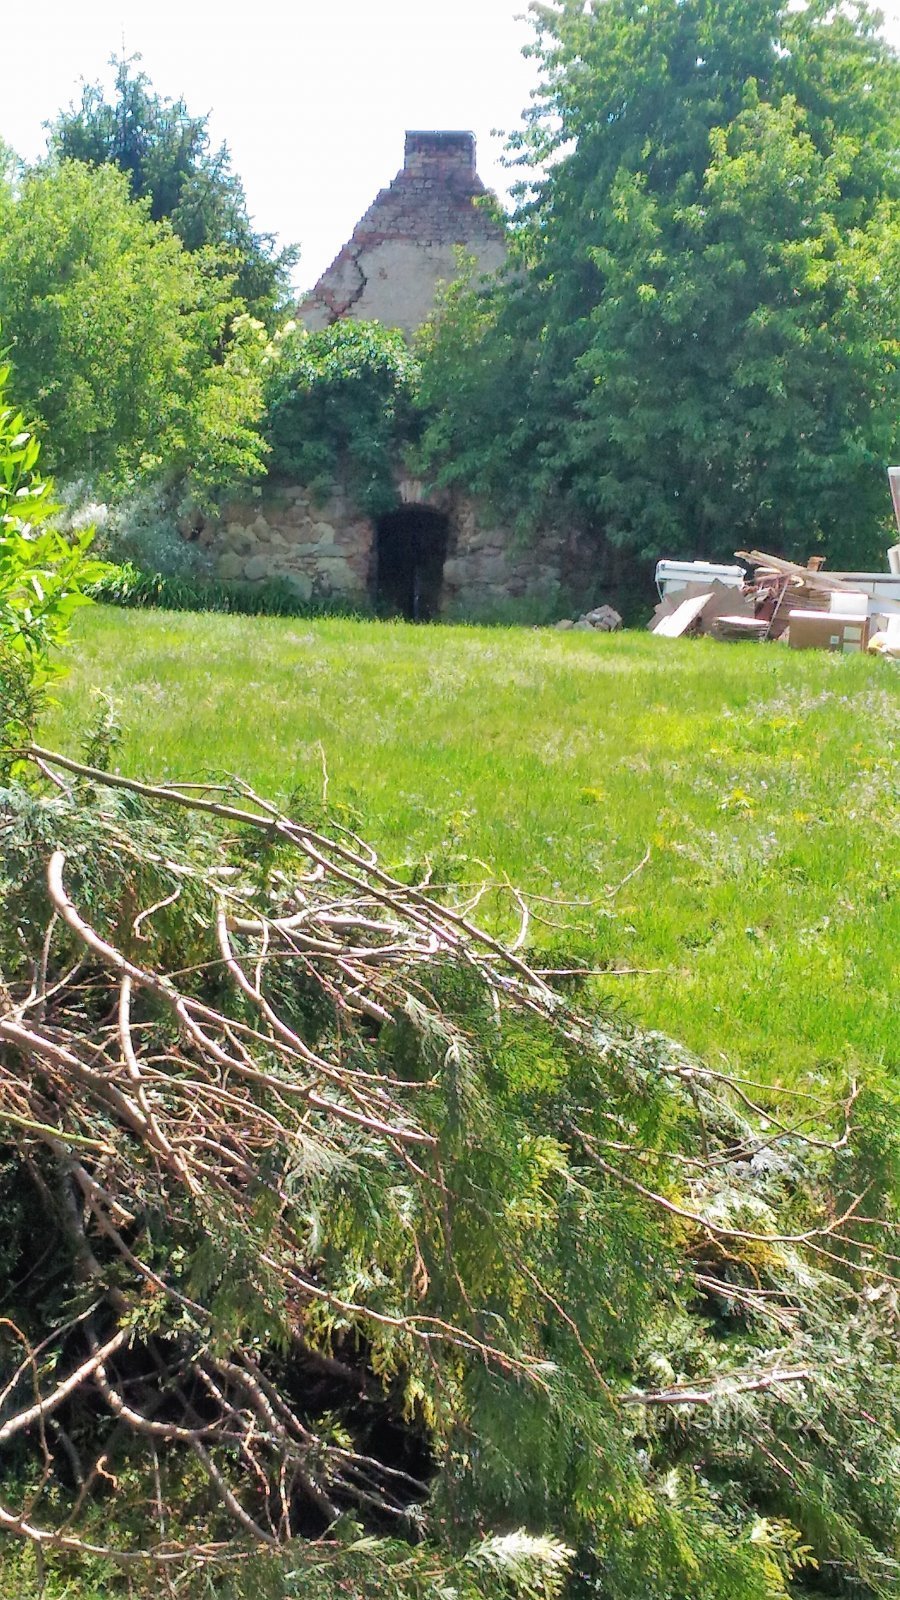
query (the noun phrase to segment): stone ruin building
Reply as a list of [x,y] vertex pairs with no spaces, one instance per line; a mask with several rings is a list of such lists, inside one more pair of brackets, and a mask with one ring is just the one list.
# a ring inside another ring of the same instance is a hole
[[[344,484],[336,481],[327,497],[315,497],[305,485],[268,482],[250,501],[226,507],[218,524],[201,532],[220,579],[253,583],[278,577],[289,582],[303,600],[340,600],[417,620],[453,614],[485,615],[526,599],[551,604],[559,588],[584,590],[579,539],[555,530],[523,546],[471,499],[457,494],[430,494],[422,483],[409,479],[398,462],[396,506],[386,515],[373,520],[358,509]],[[504,229],[495,209],[476,202],[488,193],[476,172],[474,136],[469,132],[413,131],[406,133],[404,165],[389,186],[381,191],[327,271],[298,307],[297,316],[313,331],[344,317],[372,320],[413,333],[432,310],[438,283],[454,278],[460,245],[485,276],[501,268],[506,252]]]

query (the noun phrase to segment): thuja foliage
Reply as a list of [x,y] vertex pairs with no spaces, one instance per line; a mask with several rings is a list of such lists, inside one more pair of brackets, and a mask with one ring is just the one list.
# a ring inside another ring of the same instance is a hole
[[898,451],[900,215],[896,152],[900,130],[900,62],[864,5],[788,4],[772,0],[568,0],[535,8],[541,87],[525,130],[513,143],[522,172],[510,281],[488,297],[457,293],[426,338],[422,394],[431,418],[425,436],[425,463],[446,482],[475,483],[509,511],[539,519],[560,504],[618,544],[640,553],[730,554],[741,543],[803,556],[818,546],[838,565],[880,564],[890,522],[883,470]]
[[89,528],[66,537],[53,525],[53,484],[39,473],[40,444],[22,412],[9,402],[10,365],[0,362],[0,772],[3,746],[22,734],[32,722],[40,691],[56,670],[55,650],[63,643],[73,611],[87,602],[86,587],[104,577],[105,567],[88,556],[94,532]]
[[0,1503],[5,1589],[19,1593],[252,1597],[579,1600],[749,1600],[897,1594],[900,1458],[896,1307],[898,1149],[888,1106],[855,1085],[835,1105],[806,1093],[779,1104],[593,1009],[582,989],[562,990],[471,922],[465,905],[392,878],[362,844],[329,834],[321,805],[292,818],[240,786],[156,790],[34,750],[45,775],[2,793],[0,916],[0,1178],[4,1199]]
[[373,322],[340,321],[311,334],[302,326],[289,322],[273,341],[267,356],[265,435],[271,446],[270,470],[326,491],[340,475],[361,508],[374,516],[393,508],[397,501],[393,477],[414,427],[413,402],[419,367],[401,332]]

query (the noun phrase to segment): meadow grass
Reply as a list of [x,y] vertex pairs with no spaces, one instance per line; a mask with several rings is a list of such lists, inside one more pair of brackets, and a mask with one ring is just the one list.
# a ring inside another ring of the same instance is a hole
[[900,788],[896,758],[900,720],[900,679],[889,663],[782,648],[580,633],[116,611],[98,606],[78,619],[70,672],[42,732],[45,741],[76,754],[95,688],[113,696],[124,730],[115,761],[123,772],[162,780],[234,772],[273,798],[318,805],[325,769],[333,816],[366,833],[390,866],[430,859],[435,875],[480,880],[489,870],[548,900],[535,901],[531,936],[557,966],[578,959],[612,971],[595,981],[598,994],[640,1023],[669,1033],[717,1065],[777,1084],[798,1085],[897,1068],[900,1038],[895,1005],[900,939]]

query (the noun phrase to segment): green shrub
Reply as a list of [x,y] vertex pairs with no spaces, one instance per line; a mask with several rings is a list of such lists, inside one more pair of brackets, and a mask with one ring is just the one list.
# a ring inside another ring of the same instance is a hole
[[303,601],[288,581],[276,578],[257,584],[222,582],[192,574],[174,575],[144,571],[128,562],[108,568],[104,575],[91,589],[91,597],[98,602],[129,608],[148,608],[247,615],[298,616],[331,615],[353,616],[361,614],[361,607],[346,601]]
[[56,671],[54,652],[64,642],[72,613],[87,601],[85,585],[102,577],[102,564],[88,559],[94,529],[86,527],[68,537],[49,522],[55,507],[51,481],[42,478],[36,469],[41,446],[19,410],[4,403],[11,369],[0,365],[0,749],[19,738],[32,721],[42,687]]
[[261,378],[267,335],[234,292],[236,262],[210,246],[189,253],[166,223],[152,220],[148,201],[132,199],[128,175],[114,168],[64,160],[29,170],[15,193],[0,184],[0,316],[13,345],[19,389],[31,413],[49,429],[48,455],[56,473],[89,473],[120,489],[138,477],[188,478],[198,499],[213,499],[223,489],[263,473],[265,449],[257,427],[262,405]]
[[[99,510],[97,543],[103,555],[118,566],[132,566],[140,571],[196,581],[211,576],[211,562],[198,544],[182,538],[181,525],[186,512],[184,484],[167,484],[156,478],[137,480],[129,490],[101,507],[93,507],[95,514]],[[70,512],[71,525],[77,526],[82,516],[92,510],[90,485],[72,486],[88,497],[88,505]]]

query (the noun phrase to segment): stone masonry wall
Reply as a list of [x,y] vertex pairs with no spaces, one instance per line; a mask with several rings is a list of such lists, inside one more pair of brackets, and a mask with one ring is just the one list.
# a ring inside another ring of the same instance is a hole
[[274,578],[287,580],[302,600],[337,597],[366,602],[370,593],[373,525],[356,511],[338,487],[321,504],[302,486],[268,490],[265,496],[225,507],[218,523],[208,525],[199,536],[213,562],[215,575],[221,580],[255,583]]
[[[226,507],[218,522],[205,525],[199,536],[219,580],[254,584],[277,577],[288,582],[302,600],[340,599],[365,606],[375,603],[377,575],[377,523],[359,511],[339,484],[320,503],[300,485],[267,489],[263,495]],[[439,613],[478,612],[509,601],[550,601],[560,586],[583,589],[590,560],[576,535],[551,531],[518,546],[509,529],[480,514],[474,503],[461,497],[428,496],[416,480],[398,479],[397,506],[425,505],[447,516],[448,542]]]
[[570,553],[570,542],[558,533],[544,533],[523,547],[518,546],[509,529],[481,517],[475,504],[459,499],[452,507],[448,556],[444,568],[444,588],[440,610],[443,614],[457,610],[474,613],[511,601],[548,599],[565,580]]

